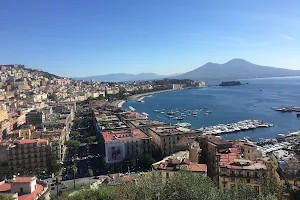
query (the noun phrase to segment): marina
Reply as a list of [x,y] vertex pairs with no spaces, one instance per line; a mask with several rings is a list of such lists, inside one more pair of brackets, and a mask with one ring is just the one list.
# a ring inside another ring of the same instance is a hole
[[[173,124],[186,122],[191,124],[191,129],[198,129],[202,127],[207,127],[219,124],[228,124],[248,119],[256,119],[264,121],[275,125],[271,128],[259,128],[225,134],[221,136],[229,140],[238,138],[243,139],[249,135],[253,141],[257,141],[261,138],[274,138],[281,134],[285,134],[289,132],[294,132],[300,130],[300,117],[297,117],[297,112],[281,112],[270,109],[273,107],[300,107],[299,102],[300,96],[299,92],[300,82],[299,76],[294,78],[286,78],[256,79],[246,80],[249,84],[242,87],[210,87],[199,89],[179,90],[165,93],[155,94],[150,98],[144,99],[145,103],[141,103],[135,100],[126,102],[122,107],[129,110],[128,106],[132,106],[140,113],[145,112],[149,114],[149,119],[164,121],[169,124]],[[176,115],[166,115],[171,111],[175,111]],[[173,118],[183,116],[184,120],[177,120]],[[288,101],[281,95],[290,96]],[[213,111],[207,113],[205,111]]]
[[228,124],[220,124],[213,126],[206,127],[198,129],[198,130],[203,131],[203,135],[213,135],[226,134],[235,132],[242,131],[250,130],[258,128],[268,128],[273,127],[273,124],[270,124],[266,122],[259,120],[245,120],[239,122]]

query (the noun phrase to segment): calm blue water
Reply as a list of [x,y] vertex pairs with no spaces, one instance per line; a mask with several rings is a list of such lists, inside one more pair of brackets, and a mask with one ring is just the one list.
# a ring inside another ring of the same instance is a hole
[[198,109],[205,108],[214,111],[206,117],[202,111],[196,117],[190,116],[186,116],[182,122],[188,122],[192,124],[192,128],[199,128],[219,124],[226,124],[248,119],[255,119],[262,120],[275,125],[271,128],[261,128],[249,131],[221,135],[226,139],[241,138],[248,136],[256,140],[260,138],[274,138],[280,133],[286,133],[300,130],[300,117],[297,118],[295,113],[282,113],[272,110],[271,107],[278,106],[300,106],[300,77],[291,77],[289,78],[248,79],[240,81],[250,83],[247,85],[228,87],[220,87],[216,86],[204,88],[191,89],[155,94],[148,98],[144,99],[145,103],[141,103],[136,101],[129,101],[124,104],[123,108],[128,109],[129,106],[133,106],[138,112],[145,112],[149,114],[149,118],[160,120],[174,124],[178,122],[170,119],[163,114],[153,112],[153,109],[165,109],[166,111],[177,108],[192,109]]

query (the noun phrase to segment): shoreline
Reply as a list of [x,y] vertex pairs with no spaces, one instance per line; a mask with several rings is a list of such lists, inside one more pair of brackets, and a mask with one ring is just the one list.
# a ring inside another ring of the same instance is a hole
[[168,92],[173,91],[178,91],[173,89],[167,89],[169,90],[164,90],[156,91],[145,93],[134,95],[130,97],[129,96],[129,100],[144,100],[142,99],[146,97],[146,96],[158,93]]
[[123,104],[127,101],[125,100],[121,100],[117,105],[118,108],[122,108]]

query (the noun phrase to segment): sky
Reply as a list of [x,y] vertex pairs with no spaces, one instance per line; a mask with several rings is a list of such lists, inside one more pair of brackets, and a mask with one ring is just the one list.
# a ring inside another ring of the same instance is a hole
[[201,1],[197,0],[80,0],[11,0],[7,1],[3,0],[0,5],[0,64],[24,64],[28,67],[40,69],[65,77],[81,77],[104,74],[117,73],[134,73],[153,72],[159,74],[166,74],[183,73],[194,69],[208,62],[224,63],[234,58],[241,58],[256,64],[293,69],[300,69],[300,0],[294,0],[285,1],[279,0],[255,0],[251,1],[231,0],[222,1],[218,0]]

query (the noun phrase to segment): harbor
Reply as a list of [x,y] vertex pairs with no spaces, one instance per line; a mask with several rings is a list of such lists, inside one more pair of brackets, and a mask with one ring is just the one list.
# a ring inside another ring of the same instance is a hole
[[268,128],[273,127],[273,124],[270,124],[266,122],[259,120],[246,120],[238,122],[229,124],[220,124],[213,126],[206,127],[198,129],[198,130],[203,131],[203,135],[215,135],[232,133],[242,131],[252,130],[258,128]]

